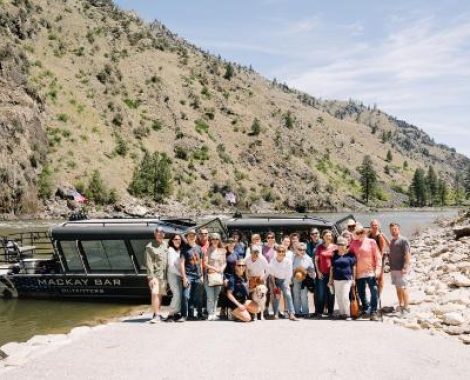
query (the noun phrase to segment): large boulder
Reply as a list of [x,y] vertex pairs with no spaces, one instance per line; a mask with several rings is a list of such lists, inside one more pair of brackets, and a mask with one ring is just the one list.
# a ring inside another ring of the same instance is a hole
[[442,316],[442,319],[445,324],[453,326],[459,326],[463,324],[464,324],[465,320],[462,314],[455,312],[450,312],[452,313],[447,313]]
[[470,287],[470,278],[462,274],[458,273],[455,273],[451,275],[449,282],[449,286],[456,287]]

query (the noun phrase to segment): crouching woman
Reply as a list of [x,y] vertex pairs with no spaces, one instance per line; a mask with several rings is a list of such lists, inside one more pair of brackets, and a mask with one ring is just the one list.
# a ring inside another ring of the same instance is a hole
[[245,322],[251,321],[251,317],[250,313],[255,314],[259,312],[259,307],[255,302],[248,299],[249,294],[248,289],[248,283],[246,279],[246,265],[244,260],[237,260],[235,267],[235,274],[230,277],[228,283],[227,290],[228,306],[234,319]]

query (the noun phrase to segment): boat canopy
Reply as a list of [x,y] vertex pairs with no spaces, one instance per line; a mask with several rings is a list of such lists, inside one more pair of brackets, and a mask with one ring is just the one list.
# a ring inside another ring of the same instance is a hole
[[101,220],[87,220],[66,222],[52,228],[50,232],[52,240],[90,240],[141,239],[153,238],[155,229],[160,226],[166,234],[179,233],[183,233],[192,227],[196,226],[195,222],[188,219],[105,219]]

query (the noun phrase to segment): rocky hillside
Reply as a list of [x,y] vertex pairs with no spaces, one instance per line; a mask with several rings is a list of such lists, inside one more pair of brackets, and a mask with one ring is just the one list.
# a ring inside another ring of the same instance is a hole
[[[60,185],[86,186],[95,169],[99,172],[108,190],[114,189],[118,198],[129,198],[128,187],[136,167],[146,151],[165,153],[171,158],[174,190],[170,198],[172,203],[200,209],[225,206],[223,194],[231,190],[237,195],[239,207],[257,209],[335,209],[361,206],[358,168],[365,154],[370,154],[379,176],[381,191],[375,204],[379,206],[400,205],[407,201],[406,190],[416,167],[433,165],[437,173],[451,182],[457,173],[469,165],[469,160],[448,147],[437,144],[421,130],[380,111],[357,102],[325,101],[267,80],[249,68],[230,63],[201,50],[173,34],[158,22],[146,24],[135,15],[118,9],[109,0],[0,0],[0,155],[1,194],[0,212],[32,212],[41,207],[36,198],[38,191],[43,198]],[[386,161],[389,149],[393,159]]]

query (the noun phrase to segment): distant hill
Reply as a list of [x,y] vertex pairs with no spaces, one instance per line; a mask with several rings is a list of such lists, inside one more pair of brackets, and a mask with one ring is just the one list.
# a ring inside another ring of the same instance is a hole
[[[146,24],[134,14],[122,11],[107,0],[0,0],[0,212],[28,213],[42,208],[38,196],[46,197],[59,186],[68,184],[84,189],[96,169],[109,191],[113,189],[117,198],[126,198],[134,171],[146,151],[165,153],[171,158],[173,175],[172,202],[196,209],[206,210],[225,206],[223,195],[228,191],[235,192],[240,207],[256,210],[310,210],[361,207],[358,167],[365,156],[370,154],[379,177],[380,191],[372,204],[376,206],[399,206],[407,203],[407,189],[416,168],[432,166],[452,186],[455,177],[469,166],[470,160],[447,146],[435,143],[425,132],[405,122],[355,101],[349,102],[322,100],[264,78],[251,69],[209,54],[180,38],[159,23]],[[389,149],[393,159],[386,161]]]

